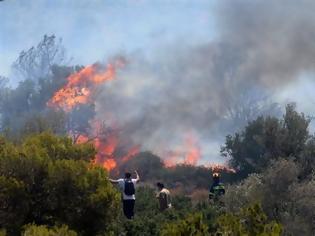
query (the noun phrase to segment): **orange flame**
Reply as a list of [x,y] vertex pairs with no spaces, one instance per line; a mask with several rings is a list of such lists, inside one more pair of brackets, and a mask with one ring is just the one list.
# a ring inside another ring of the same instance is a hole
[[198,144],[198,140],[197,139],[193,133],[188,133],[185,138],[184,140],[184,144],[180,145],[177,149],[170,151],[169,150],[166,154],[166,158],[167,157],[164,162],[165,166],[170,167],[179,164],[196,165],[199,160],[201,156],[201,152],[200,148]]
[[166,158],[165,160],[164,158],[164,165],[167,167],[171,167],[176,165],[177,163],[178,165],[178,160],[180,157],[181,153],[177,151],[168,151],[166,155],[165,154]]
[[88,136],[81,134],[80,134],[76,140],[75,142],[78,144],[80,144],[87,143],[89,140]]
[[225,165],[215,164],[207,164],[209,165],[204,165],[208,168],[212,170],[212,172],[225,172],[234,173],[238,172],[236,170]]
[[195,137],[190,135],[186,139],[186,143],[188,150],[188,151],[185,157],[185,163],[191,165],[196,165],[199,159],[200,159],[201,153],[200,148]]
[[111,158],[110,159],[106,159],[103,164],[103,167],[109,171],[117,167],[117,164],[115,160]]
[[123,155],[119,154],[118,150],[121,143],[118,134],[120,133],[116,129],[110,128],[108,130],[97,120],[90,121],[93,131],[91,132],[94,138],[88,138],[88,136],[82,134],[76,139],[76,143],[84,143],[90,141],[92,141],[97,151],[94,162],[92,163],[102,166],[109,171],[114,169],[119,166],[119,164],[123,163],[129,160],[135,156],[139,152],[140,148],[139,146],[134,146],[128,150],[127,154]]
[[121,159],[123,163],[128,161],[134,157],[138,152],[139,154],[140,148],[137,144],[137,146],[132,147],[125,156]]
[[[106,70],[102,69],[100,65],[94,64],[84,68],[78,72],[70,75],[67,79],[67,84],[55,93],[53,97],[48,101],[47,105],[50,107],[57,107],[69,112],[78,104],[85,104],[89,102],[91,96],[96,88],[96,85],[106,81],[113,80],[115,76],[115,68],[113,64],[108,64]],[[121,63],[116,63],[115,66],[121,66]]]
[[[77,72],[72,74],[67,78],[67,82],[65,86],[58,90],[48,102],[47,104],[49,107],[60,108],[69,113],[75,106],[94,101],[90,98],[95,92],[98,85],[106,81],[114,80],[117,68],[124,67],[125,61],[123,58],[119,58],[114,64],[108,64],[106,69],[97,64],[90,65]],[[89,135],[80,134],[76,139],[76,143],[84,143],[92,141],[97,151],[94,162],[95,164],[99,164],[108,170],[111,170],[117,167],[117,161],[114,154],[119,142],[118,137],[116,133],[111,133],[105,137],[99,136],[98,131],[103,128],[99,122],[92,120],[91,127],[93,131],[89,134],[95,138],[89,138]],[[123,159],[129,159],[135,152],[133,150],[131,154],[127,154]]]

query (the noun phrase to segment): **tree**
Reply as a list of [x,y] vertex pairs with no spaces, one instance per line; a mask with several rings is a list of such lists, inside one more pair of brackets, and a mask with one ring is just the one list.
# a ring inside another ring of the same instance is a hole
[[261,206],[268,217],[275,220],[283,225],[283,230],[286,235],[313,235],[315,231],[313,222],[315,209],[314,210],[315,201],[313,196],[315,192],[314,177],[302,180],[300,174],[303,170],[303,168],[300,164],[293,160],[279,159],[271,163],[262,174],[253,174],[238,184],[234,185],[228,187],[224,199],[225,205],[228,212],[232,213],[236,213],[244,206],[248,206],[261,201]]
[[52,70],[52,76],[48,79],[42,79],[37,83],[30,79],[21,81],[17,87],[13,89],[14,88],[3,87],[1,91],[3,91],[0,96],[0,118],[1,130],[6,131],[8,137],[15,139],[19,139],[19,137],[32,133],[40,132],[49,129],[58,134],[64,134],[69,120],[69,115],[63,112],[48,108],[47,103],[54,93],[58,89],[66,82],[66,78],[73,72],[73,68],[69,67],[54,66]]
[[225,157],[229,157],[231,166],[239,170],[239,174],[244,177],[250,173],[262,171],[268,164],[272,160],[281,157],[299,157],[303,150],[309,137],[308,128],[310,120],[305,117],[303,113],[299,114],[295,109],[294,105],[290,104],[286,106],[286,112],[282,120],[274,117],[258,117],[256,120],[249,122],[242,132],[238,132],[233,135],[227,135],[225,143],[221,150],[221,154]]
[[8,232],[15,234],[19,233],[15,229],[21,226],[24,222],[24,218],[26,217],[29,210],[29,205],[27,192],[26,192],[24,183],[13,178],[8,177],[0,176],[0,200],[1,198],[0,207],[0,226],[9,229],[14,229]]
[[48,36],[44,34],[42,41],[40,41],[36,47],[32,47],[26,51],[22,51],[17,59],[13,64],[13,68],[20,73],[21,77],[25,79],[29,79],[37,81],[38,80],[47,77],[51,75],[51,69],[53,65],[60,65],[66,62],[66,53],[64,48],[62,45],[62,39],[57,40],[55,35]]
[[24,224],[32,223],[51,226],[65,224],[75,230],[82,235],[95,235],[109,229],[118,216],[119,194],[112,186],[107,179],[107,173],[103,168],[95,166],[90,163],[96,153],[92,145],[86,144],[73,144],[71,139],[66,137],[57,137],[48,132],[28,137],[20,144],[14,145],[8,142],[4,138],[0,139],[0,182],[2,205],[0,209],[1,219],[0,226],[7,230],[8,235],[16,235],[21,229]]
[[244,83],[238,84],[231,83],[230,81],[228,88],[226,88],[225,95],[222,100],[223,100],[223,105],[225,109],[224,116],[225,122],[223,123],[225,126],[225,130],[234,132],[237,128],[239,129],[245,127],[247,123],[252,121],[256,119],[260,116],[277,116],[281,114],[279,105],[269,99],[270,95],[263,89],[252,86],[244,85]]
[[301,178],[306,178],[311,175],[312,175],[313,171],[315,168],[315,138],[313,134],[307,141],[304,147],[301,155],[299,158],[299,163],[300,163],[302,167]]

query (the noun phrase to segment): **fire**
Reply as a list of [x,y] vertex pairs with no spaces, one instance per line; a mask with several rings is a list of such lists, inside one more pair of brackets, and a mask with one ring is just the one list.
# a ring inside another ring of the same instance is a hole
[[215,164],[209,164],[205,166],[213,171],[211,172],[223,172],[236,173],[236,170],[225,165]]
[[[105,82],[114,80],[116,76],[116,70],[124,66],[125,62],[122,58],[104,67],[98,64],[89,65],[77,72],[72,74],[67,78],[67,82],[62,88],[58,90],[48,102],[47,105],[54,108],[62,109],[67,112],[71,112],[78,105],[94,102],[96,91],[97,93],[97,85]],[[97,150],[94,163],[102,166],[109,171],[118,167],[118,166],[134,157],[140,150],[140,145],[135,145],[132,143],[123,143],[119,136],[119,126],[114,118],[111,114],[106,114],[106,123],[111,127],[104,127],[104,124],[94,119],[90,121],[90,130],[88,134],[84,133],[78,135],[75,131],[69,130],[69,135],[72,135],[76,143],[81,143],[92,142]],[[188,131],[184,136],[180,144],[163,155],[167,157],[164,164],[168,167],[180,164],[197,165],[201,156],[201,152],[198,137],[194,132]],[[212,165],[208,168],[215,168],[221,170],[227,170],[234,173],[236,171],[220,165]]]
[[182,145],[178,146],[175,150],[169,151],[165,154],[166,158],[164,162],[165,166],[170,167],[179,164],[196,165],[199,160],[201,156],[201,152],[200,148],[198,144],[198,140],[196,136],[192,133],[190,132],[186,134]]
[[114,159],[114,152],[117,146],[118,142],[117,138],[115,136],[111,136],[104,139],[98,138],[94,139],[94,144],[97,151],[97,153],[95,159],[95,163],[103,165],[107,170],[111,170],[117,166],[117,164],[115,160]]
[[80,134],[76,140],[76,143],[83,143],[91,141],[94,145],[97,151],[94,162],[92,163],[102,166],[109,171],[113,170],[121,164],[129,160],[137,154],[140,150],[140,146],[134,146],[127,150],[127,152],[122,152],[125,154],[118,154],[120,149],[120,145],[121,143],[118,130],[112,127],[109,128],[104,126],[102,123],[95,119],[89,122],[92,129],[91,134],[91,138],[85,135]]
[[112,64],[108,64],[106,69],[102,68],[99,64],[90,65],[75,73],[70,75],[67,79],[66,85],[56,92],[52,98],[48,101],[47,105],[50,107],[55,107],[63,109],[65,111],[70,112],[76,105],[83,104],[90,102],[91,97],[95,92],[96,86],[106,81],[113,80],[115,77],[116,71],[115,67],[122,67],[122,61],[116,61],[115,66]]
[[122,158],[122,162],[126,162],[128,161],[138,153],[139,153],[140,149],[139,145],[132,147],[124,157]]
[[164,160],[164,165],[167,167],[171,167],[176,165],[177,163],[178,165],[178,160],[180,157],[181,153],[177,151],[169,151],[165,154],[166,158]]
[[89,140],[88,136],[80,134],[77,138],[75,142],[78,144],[87,143]]
[[201,155],[200,148],[195,137],[191,135],[189,135],[186,139],[186,143],[188,150],[188,151],[185,157],[185,163],[191,165],[196,165],[198,161],[199,160]]
[[[116,60],[114,64],[108,64],[106,68],[105,68],[98,64],[89,65],[77,72],[70,75],[67,79],[67,83],[62,88],[58,90],[48,102],[47,105],[50,107],[62,109],[67,112],[72,111],[75,106],[88,103],[93,102],[93,96],[96,91],[97,85],[114,79],[116,74],[116,69],[124,66],[125,60],[121,58]],[[94,142],[93,143],[97,151],[95,158],[94,163],[101,165],[108,170],[111,170],[117,167],[117,161],[115,156],[115,152],[118,148],[119,140],[117,132],[108,132],[105,134],[99,134],[99,131],[103,129],[101,123],[95,120],[90,121],[92,132],[88,134],[80,134],[74,139],[76,143]],[[126,155],[121,158],[122,161],[127,161],[134,155],[139,152],[139,148],[132,148]],[[69,134],[73,133],[70,129]]]
[[106,159],[103,164],[103,167],[109,171],[117,167],[117,164],[115,160],[111,158],[110,159]]

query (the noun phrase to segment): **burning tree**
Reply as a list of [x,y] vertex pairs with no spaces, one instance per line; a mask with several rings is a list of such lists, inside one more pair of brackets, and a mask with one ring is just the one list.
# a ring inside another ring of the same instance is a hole
[[[121,57],[113,63],[109,64],[105,67],[99,64],[94,64],[86,67],[77,72],[70,75],[67,79],[67,83],[57,91],[47,103],[48,107],[65,111],[67,113],[74,113],[83,106],[90,104],[92,108],[98,89],[98,85],[108,81],[114,80],[116,75],[116,70],[122,67],[125,62]],[[79,130],[72,126],[70,121],[69,134],[72,136],[75,143],[79,143],[92,142],[98,151],[95,158],[95,163],[104,166],[107,170],[111,170],[117,167],[117,161],[121,162],[125,162],[132,156],[139,151],[137,146],[135,146],[123,153],[118,153],[122,150],[119,146],[120,139],[118,127],[113,126],[107,127],[106,122],[95,119],[91,116],[89,123],[89,127],[84,130]]]

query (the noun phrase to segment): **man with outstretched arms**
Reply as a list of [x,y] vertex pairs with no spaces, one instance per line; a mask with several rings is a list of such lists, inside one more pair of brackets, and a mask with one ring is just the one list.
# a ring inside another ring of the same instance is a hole
[[137,171],[135,171],[136,178],[135,179],[131,178],[131,173],[127,172],[125,174],[125,178],[121,178],[116,180],[112,179],[109,178],[109,181],[114,184],[118,184],[120,189],[122,193],[123,211],[127,219],[131,219],[134,217],[134,213],[135,197],[135,188],[140,179],[139,175]]

